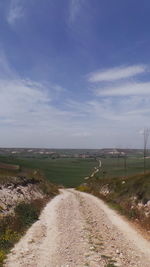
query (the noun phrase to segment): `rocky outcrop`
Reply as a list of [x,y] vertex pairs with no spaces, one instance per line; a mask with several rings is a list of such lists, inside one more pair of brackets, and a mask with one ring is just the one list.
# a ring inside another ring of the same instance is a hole
[[35,184],[30,183],[26,184],[26,185],[9,183],[10,184],[1,185],[0,188],[0,216],[6,215],[13,212],[15,207],[21,202],[30,202],[31,200],[40,199],[44,197],[44,195],[37,185]]

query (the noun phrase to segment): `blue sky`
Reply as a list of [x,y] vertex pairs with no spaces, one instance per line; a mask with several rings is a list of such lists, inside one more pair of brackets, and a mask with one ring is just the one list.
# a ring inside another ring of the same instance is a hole
[[0,146],[7,147],[42,147],[91,148],[114,147],[143,147],[143,141],[142,131],[145,127],[149,127],[150,107],[150,34],[149,30],[150,20],[150,2],[146,0],[128,0],[124,1],[116,0],[42,0],[0,0],[0,131],[1,135]]

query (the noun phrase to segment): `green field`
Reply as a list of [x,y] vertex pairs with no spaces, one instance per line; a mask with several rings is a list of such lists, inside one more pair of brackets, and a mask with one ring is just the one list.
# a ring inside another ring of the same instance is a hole
[[93,169],[97,164],[97,162],[93,159],[86,159],[66,158],[52,159],[48,158],[44,159],[33,158],[29,159],[30,158],[20,158],[0,157],[0,161],[2,162],[14,164],[18,164],[22,167],[35,169],[39,169],[43,172],[47,179],[54,183],[66,186],[67,187],[75,187],[84,182],[84,178],[92,173]]
[[[101,159],[102,163],[102,168],[100,172],[98,173],[98,177],[114,177],[123,176],[121,177],[137,174],[143,173],[143,160],[142,156],[136,155],[128,157],[127,156],[126,163],[126,168],[125,165],[125,159],[123,158],[111,158],[109,157]],[[146,160],[146,171],[150,171],[150,158],[149,158],[147,159]]]
[[[89,176],[93,171],[95,166],[99,165],[98,164],[95,159],[91,158],[87,159],[75,158],[59,158],[55,159],[40,157],[41,158],[34,157],[32,158],[8,156],[0,156],[0,162],[10,163],[13,164],[17,164],[24,168],[39,169],[43,172],[47,179],[54,183],[68,187],[75,187],[79,185],[84,182],[84,177]],[[124,158],[112,158],[107,156],[106,158],[101,158],[102,163],[102,167],[100,171],[96,176],[100,178],[122,177],[143,173],[143,160],[142,155],[134,155],[127,157],[126,164],[126,169],[125,164]],[[150,172],[150,158],[146,160],[146,170]]]

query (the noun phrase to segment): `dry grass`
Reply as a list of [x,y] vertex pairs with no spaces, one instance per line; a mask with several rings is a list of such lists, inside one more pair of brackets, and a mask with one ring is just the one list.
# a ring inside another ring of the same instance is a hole
[[[99,179],[95,178],[91,179],[85,184],[77,188],[78,190],[91,193],[101,198],[107,202],[111,207],[117,210],[122,214],[133,220],[135,220],[145,229],[150,230],[150,215],[146,215],[145,208],[139,208],[137,203],[141,203],[144,206],[150,199],[150,173],[144,174],[146,175],[141,174],[132,176],[126,178],[117,178]],[[108,193],[105,195],[103,189],[104,187],[108,189]]]
[[29,184],[36,184],[40,191],[42,191],[44,196],[42,199],[31,200],[29,204],[24,202],[20,203],[19,202],[14,211],[14,215],[9,215],[0,218],[0,267],[2,267],[5,259],[10,250],[14,245],[31,225],[33,223],[37,220],[43,208],[49,200],[53,197],[58,194],[58,187],[46,180],[42,173],[38,170],[27,170],[25,169],[20,171],[5,169],[0,169],[0,185],[10,186],[8,185],[12,184],[16,187],[20,185],[26,186]]

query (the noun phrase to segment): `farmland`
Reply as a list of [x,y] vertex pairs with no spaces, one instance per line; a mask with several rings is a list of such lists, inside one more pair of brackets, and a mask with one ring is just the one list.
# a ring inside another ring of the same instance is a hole
[[59,158],[60,159],[38,158],[32,158],[32,159],[21,157],[23,158],[1,157],[0,156],[0,161],[2,162],[21,165],[21,167],[35,169],[39,169],[43,172],[47,179],[54,183],[66,186],[67,187],[74,187],[78,185],[84,181],[84,177],[89,175],[92,171],[94,167],[97,163],[96,163],[95,159],[77,159],[69,158],[65,159]]
[[[34,156],[30,158],[23,155],[14,156],[6,155],[0,155],[0,162],[3,163],[19,165],[21,168],[34,169],[40,169],[47,179],[54,183],[68,187],[75,187],[84,182],[84,177],[89,176],[93,171],[95,166],[99,165],[94,157],[86,158],[75,158],[71,157],[65,158],[53,158],[42,156]],[[143,173],[143,159],[142,154],[136,154],[131,154],[125,158],[123,157],[112,157],[106,154],[105,157],[101,157],[102,167],[99,172],[95,175],[100,178],[122,177]],[[150,171],[150,158],[146,158],[146,171]]]
[[[99,178],[105,178],[130,176],[131,175],[143,173],[143,157],[138,155],[134,155],[126,158],[126,163],[124,158],[109,158],[111,157],[104,158],[100,161],[102,161],[102,168],[98,175]],[[146,161],[146,171],[150,171],[150,158],[147,158]]]

